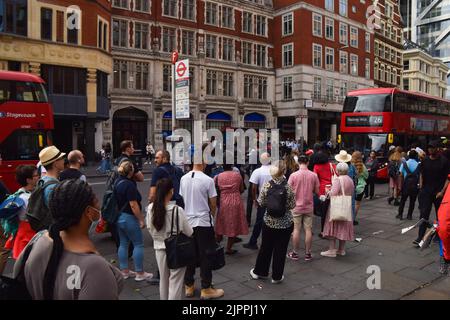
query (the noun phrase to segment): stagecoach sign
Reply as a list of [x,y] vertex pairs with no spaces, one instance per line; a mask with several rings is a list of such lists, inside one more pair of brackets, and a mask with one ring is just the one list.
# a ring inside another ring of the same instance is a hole
[[175,78],[176,82],[175,89],[175,93],[176,119],[186,119],[190,118],[189,105],[189,60],[185,59],[175,63]]

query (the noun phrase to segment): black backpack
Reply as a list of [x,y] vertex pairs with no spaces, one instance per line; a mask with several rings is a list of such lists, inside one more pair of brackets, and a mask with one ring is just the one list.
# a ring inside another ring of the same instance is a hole
[[406,162],[403,163],[405,169],[407,173],[406,177],[404,179],[403,186],[403,190],[407,191],[408,192],[413,192],[417,190],[418,189],[419,179],[419,167],[418,165],[414,171],[415,172],[411,172]]
[[394,178],[394,179],[398,177],[399,173],[400,164],[396,161],[390,161],[388,165],[388,173],[389,177]]
[[117,197],[115,190],[119,184],[126,180],[121,180],[113,185],[111,190],[106,190],[102,201],[102,205],[101,209],[102,217],[105,221],[111,224],[115,224],[116,223],[121,212],[125,207],[128,204],[126,203],[123,208],[118,208]]
[[275,218],[279,218],[285,215],[286,211],[287,192],[286,187],[287,181],[283,181],[281,184],[277,184],[272,180],[268,183],[270,183],[270,187],[267,192],[267,204],[266,206],[267,210],[267,214]]
[[32,193],[29,199],[26,216],[30,224],[32,229],[37,232],[48,228],[52,224],[53,220],[49,209],[45,203],[45,197],[44,192],[47,187],[51,185],[60,183],[56,180],[52,179],[44,183],[42,180],[38,182],[36,188]]
[[[123,156],[121,156],[115,160],[114,165],[108,177],[106,182],[105,187],[106,192],[111,191],[114,189],[114,185],[120,176],[118,172],[118,168],[120,164],[124,161],[131,161],[130,159]],[[104,205],[104,201],[103,203],[102,207]]]
[[175,200],[178,207],[184,208],[184,201],[182,197],[179,192],[180,192],[180,184],[183,174],[182,170],[174,166],[171,166],[173,167],[169,170],[164,167],[159,167],[165,172],[166,172],[171,180],[174,187],[174,191],[173,200]]

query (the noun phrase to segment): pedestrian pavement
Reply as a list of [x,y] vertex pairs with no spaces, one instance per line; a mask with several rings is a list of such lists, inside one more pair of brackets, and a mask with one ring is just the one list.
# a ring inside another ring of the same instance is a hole
[[[430,248],[422,250],[413,247],[412,242],[417,237],[417,228],[402,235],[401,229],[414,224],[418,219],[418,209],[416,208],[413,221],[395,219],[398,207],[387,205],[387,185],[377,185],[377,194],[374,200],[364,200],[358,217],[359,225],[355,227],[355,237],[363,239],[359,242],[349,242],[346,246],[347,256],[330,258],[320,256],[321,251],[327,250],[328,241],[321,239],[317,236],[320,230],[320,219],[314,219],[313,260],[305,263],[302,254],[299,261],[286,260],[285,279],[281,284],[271,284],[270,280],[252,280],[248,272],[255,264],[257,252],[243,248],[242,244],[248,240],[250,235],[242,236],[244,242],[233,245],[239,252],[232,256],[226,256],[226,265],[222,269],[213,272],[213,282],[215,287],[224,289],[226,295],[221,299],[234,300],[293,300],[310,299],[335,300],[348,299],[352,300],[435,299],[450,299],[450,277],[439,274],[439,249],[437,244],[432,244]],[[159,300],[159,287],[145,282],[136,282],[131,278],[126,280],[120,299],[129,300]],[[108,234],[94,234],[93,239],[98,249],[106,259],[117,266],[117,255],[115,247]],[[144,230],[144,262],[146,271],[155,272],[157,268],[151,237]],[[373,268],[381,270],[381,289],[369,289],[367,283],[372,283]],[[194,298],[183,298],[187,300],[198,300],[200,293],[199,269],[196,278],[196,293]],[[256,212],[254,208],[252,217],[255,218]],[[301,247],[304,247],[302,234]]]

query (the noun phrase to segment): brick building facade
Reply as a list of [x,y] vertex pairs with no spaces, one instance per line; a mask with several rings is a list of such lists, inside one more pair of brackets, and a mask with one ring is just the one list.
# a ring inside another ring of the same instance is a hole
[[304,137],[310,145],[314,142],[328,140],[335,141],[340,121],[343,99],[348,91],[358,88],[373,86],[373,64],[374,56],[373,49],[374,37],[366,25],[366,1],[330,0],[308,1],[280,0],[274,2],[274,64],[276,71],[276,110],[278,118],[278,125],[285,137],[297,138]]
[[112,51],[114,59],[114,71],[111,86],[112,106],[109,119],[103,127],[105,141],[111,141],[116,151],[121,139],[132,138],[137,148],[142,149],[148,140],[160,147],[171,130],[171,73],[170,54],[174,49],[180,53],[180,59],[188,58],[190,62],[190,106],[191,120],[177,120],[176,128],[192,129],[193,120],[201,120],[203,129],[216,128],[221,129],[228,126],[241,127],[270,128],[276,125],[273,115],[275,75],[273,65],[273,52],[271,24],[273,7],[265,2],[228,0],[222,1],[170,0],[112,0]]

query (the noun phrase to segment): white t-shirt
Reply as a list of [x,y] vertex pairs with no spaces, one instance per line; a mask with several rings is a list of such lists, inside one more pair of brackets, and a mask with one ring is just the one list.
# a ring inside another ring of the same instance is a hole
[[184,210],[189,223],[193,228],[198,226],[205,227],[211,226],[211,221],[214,225],[213,217],[210,221],[210,214],[209,199],[217,196],[214,180],[202,172],[200,171],[190,171],[181,178],[180,185],[180,194],[184,200],[185,206]]
[[29,199],[32,193],[24,190],[23,188],[20,189],[26,191],[23,193],[18,196],[24,201],[25,205],[24,206],[19,212],[18,214],[19,220],[24,221],[26,220],[26,215],[28,204]]
[[252,183],[258,185],[259,190],[261,193],[262,188],[267,181],[268,183],[271,179],[272,181],[272,176],[270,174],[270,165],[262,165],[261,167],[253,171],[249,180]]

